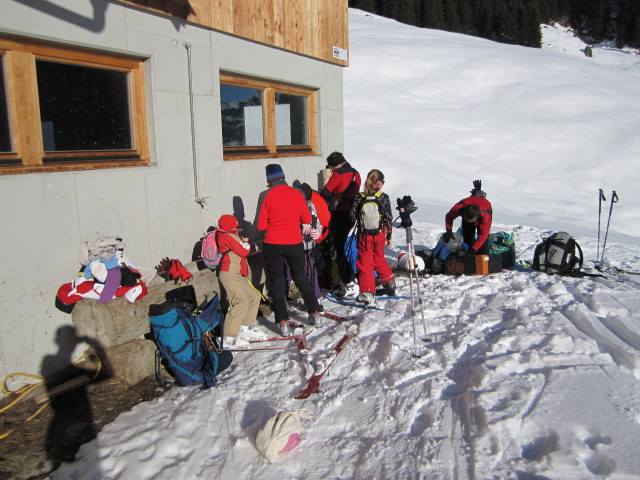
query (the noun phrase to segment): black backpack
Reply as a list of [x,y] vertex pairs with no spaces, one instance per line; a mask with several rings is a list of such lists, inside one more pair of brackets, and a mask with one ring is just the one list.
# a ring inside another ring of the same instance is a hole
[[535,270],[543,271],[549,274],[572,275],[578,273],[582,267],[583,263],[583,254],[580,246],[570,234],[566,232],[557,232],[545,239],[535,248],[532,268]]

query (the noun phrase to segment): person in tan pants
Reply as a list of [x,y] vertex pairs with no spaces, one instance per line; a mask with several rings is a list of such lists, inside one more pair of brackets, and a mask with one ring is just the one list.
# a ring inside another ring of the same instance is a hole
[[250,339],[262,339],[267,338],[267,334],[255,326],[261,295],[249,282],[249,267],[246,259],[250,252],[249,246],[246,238],[239,237],[237,219],[231,215],[223,215],[219,218],[216,239],[219,251],[222,255],[218,270],[218,275],[220,283],[224,289],[230,306],[225,318],[224,327],[224,343],[229,346],[243,348],[247,347]]

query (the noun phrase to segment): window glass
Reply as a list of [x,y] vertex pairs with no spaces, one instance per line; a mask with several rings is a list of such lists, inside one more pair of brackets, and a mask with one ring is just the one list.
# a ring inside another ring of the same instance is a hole
[[132,149],[132,140],[130,118],[128,72],[38,60],[36,66],[41,122],[44,147],[45,152],[68,151],[116,150]]
[[11,142],[9,124],[8,107],[4,71],[4,56],[0,55],[0,152],[11,152]]
[[221,106],[223,141],[223,146],[228,147],[265,146],[264,132],[262,90],[231,85],[221,84]]
[[276,134],[276,142],[278,146],[297,146],[308,145],[307,97],[276,92],[275,96]]

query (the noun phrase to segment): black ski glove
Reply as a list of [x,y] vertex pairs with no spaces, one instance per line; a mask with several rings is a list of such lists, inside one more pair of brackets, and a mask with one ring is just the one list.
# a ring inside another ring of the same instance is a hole
[[454,238],[452,231],[453,230],[446,230],[446,232],[442,235],[442,239],[444,243],[447,243]]
[[410,196],[404,196],[402,199],[398,198],[397,201],[397,209],[400,213],[401,222],[401,226],[406,229],[412,227],[412,221],[410,217],[411,213],[416,212],[417,208],[414,203]]

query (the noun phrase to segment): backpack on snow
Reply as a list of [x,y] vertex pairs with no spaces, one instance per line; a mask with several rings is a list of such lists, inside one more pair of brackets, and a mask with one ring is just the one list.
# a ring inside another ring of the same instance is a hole
[[279,459],[279,455],[287,452],[295,448],[300,442],[299,436],[302,429],[300,418],[311,419],[311,411],[302,410],[284,411],[279,412],[268,419],[266,423],[258,433],[256,437],[256,446],[260,453],[271,463]]
[[204,263],[208,268],[213,269],[218,266],[223,255],[218,249],[217,238],[218,229],[216,228],[206,234],[202,242],[201,257]]
[[363,193],[360,193],[364,200],[360,207],[360,211],[359,216],[362,233],[369,235],[378,235],[381,231],[381,225],[380,202],[379,198],[383,191],[378,191],[375,195],[367,196]]
[[502,268],[509,268],[514,266],[516,262],[516,249],[514,235],[503,231],[500,231],[495,233],[491,233],[488,239],[490,246],[490,253],[501,256]]
[[566,232],[557,232],[545,239],[535,247],[532,268],[550,274],[571,275],[579,272],[582,267],[583,261],[583,254],[580,246],[570,234]]
[[209,350],[202,334],[222,326],[223,316],[220,310],[219,298],[216,294],[209,300],[199,307],[196,307],[194,286],[190,285],[166,293],[167,302],[160,304],[150,305],[149,310],[150,329],[158,350],[159,357],[163,361],[180,386],[198,385],[213,386],[216,376],[230,365],[233,357],[230,351]]
[[432,273],[444,273],[445,269],[445,262],[449,255],[459,252],[461,249],[461,245],[463,241],[462,234],[458,232],[453,232],[453,238],[447,243],[444,242],[441,235],[438,242],[432,251],[430,257],[426,259],[426,268]]

